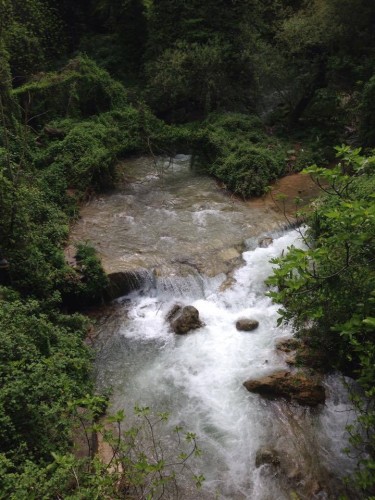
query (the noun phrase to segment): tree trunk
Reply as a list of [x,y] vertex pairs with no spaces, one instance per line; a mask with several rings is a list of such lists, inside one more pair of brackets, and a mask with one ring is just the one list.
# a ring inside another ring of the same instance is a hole
[[320,61],[318,69],[310,85],[306,88],[304,93],[297,103],[294,107],[289,116],[289,123],[290,129],[297,124],[305,111],[313,99],[317,90],[322,87],[326,86],[326,66],[325,61]]

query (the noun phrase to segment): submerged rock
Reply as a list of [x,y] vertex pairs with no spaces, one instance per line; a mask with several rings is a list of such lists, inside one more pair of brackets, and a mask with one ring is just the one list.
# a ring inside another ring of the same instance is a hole
[[172,330],[177,334],[186,334],[191,330],[199,328],[204,325],[199,318],[199,311],[193,306],[187,306],[183,307],[179,305],[175,305],[167,315],[167,319],[170,323]]
[[270,246],[273,242],[273,238],[269,237],[265,237],[259,241],[259,247],[262,248],[266,248]]
[[259,326],[259,322],[257,320],[245,318],[241,318],[236,321],[236,326],[237,330],[242,331],[251,331],[255,329]]
[[247,380],[243,384],[249,392],[253,392],[270,397],[283,397],[297,402],[302,405],[315,406],[325,402],[325,389],[321,384],[319,379],[315,377],[310,377],[304,372],[299,372],[293,373],[289,371],[282,370],[261,378]]
[[261,447],[256,451],[255,466],[258,468],[264,465],[266,466],[261,472],[262,478],[277,477],[283,487],[283,490],[289,492],[290,498],[301,499],[318,499],[339,498],[335,493],[340,490],[339,484],[333,484],[333,491],[329,491],[324,483],[327,479],[327,471],[323,468],[312,471],[308,462],[304,454],[300,455],[301,450],[292,443],[280,447],[280,439],[276,449],[270,444]]
[[275,466],[280,465],[280,459],[276,450],[270,448],[264,447],[262,447],[257,451],[256,456],[255,464],[257,468],[265,464],[273,465]]

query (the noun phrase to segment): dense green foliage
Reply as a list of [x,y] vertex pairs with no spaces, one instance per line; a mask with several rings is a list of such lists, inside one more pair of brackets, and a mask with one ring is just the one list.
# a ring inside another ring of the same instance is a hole
[[339,163],[330,169],[314,166],[305,170],[320,183],[325,196],[315,204],[313,212],[308,215],[307,221],[310,226],[304,236],[307,249],[291,248],[286,255],[274,261],[277,266],[268,283],[278,288],[269,294],[277,302],[282,303],[284,307],[280,311],[280,321],[290,322],[311,352],[316,352],[316,356],[310,355],[310,364],[327,369],[339,369],[356,378],[366,397],[366,402],[359,393],[353,394],[354,400],[362,415],[359,420],[362,429],[351,428],[353,435],[352,444],[358,446],[361,457],[357,483],[365,493],[370,494],[375,488],[374,477],[371,473],[375,463],[375,409],[374,405],[375,347],[373,338],[375,330],[375,269],[373,252],[375,239],[375,156],[362,157],[359,149],[352,150],[348,147],[338,148]]
[[[1,380],[0,403],[1,437],[1,465],[0,485],[4,480],[4,467],[10,472],[21,471],[28,460],[46,464],[50,461],[52,452],[58,449],[68,451],[71,445],[71,425],[69,419],[68,402],[82,396],[89,389],[90,355],[82,341],[85,335],[87,323],[82,316],[74,315],[64,315],[51,309],[51,305],[33,299],[23,300],[15,293],[4,288],[0,290]],[[50,297],[50,302],[57,298]]]
[[[92,247],[79,244],[73,265],[63,256],[71,221],[78,216],[79,202],[115,184],[117,160],[132,154],[172,155],[178,152],[188,152],[231,191],[245,197],[262,194],[273,179],[314,162],[326,162],[332,158],[332,146],[343,141],[368,148],[374,147],[375,39],[375,4],[366,0],[227,0],[203,2],[175,0],[59,0],[1,0],[0,9],[0,257],[10,264],[0,270],[0,319],[2,342],[0,413],[2,432],[0,477],[8,497],[20,498],[63,497],[67,492],[80,498],[118,494],[101,465],[95,462],[89,475],[87,463],[79,465],[66,453],[71,446],[69,401],[82,398],[89,390],[89,354],[82,342],[87,327],[83,318],[67,313],[103,300],[108,282]],[[373,245],[373,181],[368,169],[374,161],[345,149],[340,166],[327,171],[314,168],[310,173],[323,176],[331,187],[324,201],[309,215],[308,251],[293,250],[275,274],[274,283],[280,285],[275,297],[286,305],[285,317],[303,331],[311,346],[324,344],[333,364],[354,374],[367,392],[373,380],[373,278],[370,250]],[[83,472],[81,493],[75,492],[70,475],[77,469]],[[366,468],[357,479],[365,491],[369,486]],[[369,429],[372,417],[364,414]]]
[[[9,295],[3,290],[1,300],[1,372],[2,384],[1,395],[2,423],[1,428],[2,450],[16,462],[20,462],[26,457],[31,457],[39,453],[48,458],[48,453],[56,447],[56,442],[63,443],[66,439],[67,422],[61,419],[62,399],[66,402],[78,396],[81,386],[87,382],[88,367],[88,354],[81,341],[85,332],[83,318],[61,315],[56,319],[35,300],[22,301],[15,295]],[[68,376],[71,371],[75,373],[74,379]]]
[[204,477],[193,470],[190,465],[191,459],[201,455],[194,433],[186,432],[179,426],[174,428],[175,443],[173,449],[169,448],[162,436],[161,430],[168,420],[168,414],[163,413],[153,416],[148,407],[135,407],[133,420],[128,424],[122,411],[103,420],[103,415],[108,405],[107,398],[100,396],[86,396],[68,404],[70,420],[87,439],[92,442],[89,436],[93,434],[108,451],[107,462],[91,455],[79,459],[72,453],[60,454],[52,453],[53,461],[47,465],[37,465],[31,461],[27,461],[24,467],[15,468],[10,460],[0,454],[0,473],[1,497],[16,500],[22,499],[57,498],[81,499],[104,498],[118,499],[129,498],[172,498],[179,495],[179,477],[184,469],[188,473],[197,488],[201,487]]
[[51,65],[56,58],[62,57],[66,43],[65,26],[52,2],[48,2],[41,0],[11,0],[3,0],[0,5],[0,33],[6,45],[10,49],[10,62],[13,76],[18,83],[29,77],[32,73],[43,69],[47,65]]
[[287,165],[287,150],[286,144],[274,137],[267,135],[265,128],[260,119],[254,115],[248,115],[228,113],[224,115],[220,114],[214,114],[209,116],[196,133],[194,145],[198,156],[209,165],[209,171],[224,183],[228,189],[246,198],[255,195],[263,194],[267,186],[286,171]]

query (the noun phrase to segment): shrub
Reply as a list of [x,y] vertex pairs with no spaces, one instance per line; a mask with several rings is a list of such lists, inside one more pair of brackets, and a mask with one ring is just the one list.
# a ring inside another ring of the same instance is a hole
[[66,450],[70,447],[70,423],[68,415],[68,401],[81,397],[89,387],[90,354],[82,342],[85,332],[86,321],[80,316],[68,318],[61,314],[47,310],[46,305],[34,300],[22,300],[14,293],[10,293],[3,287],[0,291],[0,375],[2,382],[0,392],[1,452],[16,465],[28,459],[49,460],[51,452],[57,449]]
[[114,109],[123,107],[127,105],[127,98],[125,89],[120,83],[111,78],[107,72],[97,66],[95,62],[84,56],[79,56],[70,61],[61,71],[37,74],[27,83],[12,92],[20,100],[34,126],[43,124],[54,119],[68,117],[77,119],[84,118]]
[[267,283],[276,287],[268,294],[284,307],[280,311],[280,321],[289,322],[310,348],[317,349],[319,358],[324,360],[326,369],[338,369],[356,378],[363,392],[353,392],[353,400],[359,412],[358,424],[350,429],[352,445],[357,447],[359,468],[355,480],[363,495],[371,495],[374,490],[375,445],[374,441],[375,415],[374,409],[375,349],[373,336],[375,328],[375,291],[375,271],[373,253],[375,234],[374,176],[375,156],[365,157],[361,155],[360,149],[352,150],[348,147],[337,148],[339,164],[329,169],[312,166],[306,171],[316,179],[325,195],[314,207],[307,219],[310,228],[304,238],[307,249],[290,248],[286,255],[273,261],[277,265]]
[[284,172],[286,165],[286,147],[276,137],[267,135],[261,120],[255,115],[243,115],[235,113],[211,114],[201,128],[196,131],[192,138],[193,150],[196,155],[200,157],[202,162],[208,163],[208,171],[223,182],[232,191],[246,198],[263,194],[270,182],[280,176]]
[[103,300],[104,293],[109,284],[108,276],[104,272],[99,258],[96,253],[96,251],[92,246],[82,243],[77,245],[76,259],[77,263],[77,270],[80,276],[80,280],[73,291],[73,293],[80,306],[93,304]]
[[210,171],[217,177],[224,182],[230,190],[246,198],[263,194],[270,182],[278,177],[283,172],[283,162],[278,162],[274,157],[271,151],[261,147],[252,146],[247,143],[236,143],[233,148],[234,150],[225,155],[219,157],[210,167]]
[[[115,415],[103,417],[108,402],[106,398],[101,396],[86,396],[69,404],[72,422],[78,427],[75,432],[84,434],[89,445],[87,457],[79,459],[70,453],[53,453],[53,459],[49,465],[26,462],[23,467],[14,468],[14,464],[4,455],[0,453],[0,481],[2,485],[2,491],[9,499],[30,498],[52,499],[57,497],[76,499],[105,498],[117,499],[174,498],[179,496],[179,484],[190,476],[197,488],[201,487],[205,477],[194,472],[192,465],[194,458],[201,455],[195,434],[183,431],[182,427],[176,426],[170,436],[163,438],[163,427],[167,426],[168,416],[165,412],[153,416],[148,408],[135,407],[132,422],[125,419],[124,412],[120,411]],[[102,444],[102,448],[108,450],[109,458],[97,456],[91,446],[90,435],[94,435]]]

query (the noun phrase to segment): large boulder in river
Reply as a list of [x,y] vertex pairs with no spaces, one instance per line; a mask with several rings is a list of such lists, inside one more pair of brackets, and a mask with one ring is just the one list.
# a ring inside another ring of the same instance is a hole
[[289,371],[283,370],[258,379],[251,379],[244,382],[244,385],[248,391],[257,393],[269,397],[283,397],[287,399],[295,401],[302,405],[315,406],[325,402],[325,388],[320,384],[320,379],[315,376],[309,376],[304,372],[299,372],[293,373]]
[[259,322],[257,320],[246,318],[241,318],[236,321],[236,326],[237,330],[242,331],[250,331],[254,330],[259,326]]
[[186,334],[191,330],[199,328],[203,326],[203,324],[199,318],[199,311],[193,306],[188,306],[182,307],[176,304],[172,309],[167,315],[167,319],[170,323],[172,330],[177,334]]

